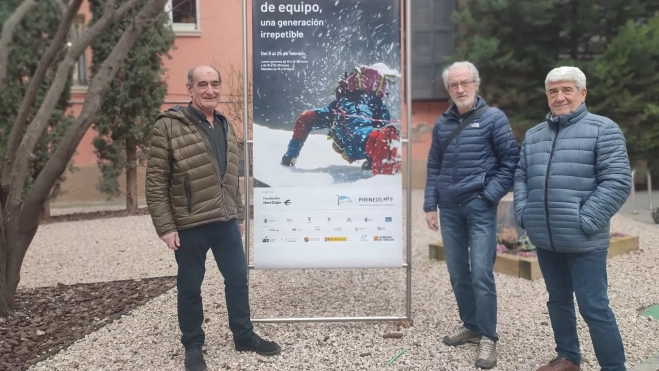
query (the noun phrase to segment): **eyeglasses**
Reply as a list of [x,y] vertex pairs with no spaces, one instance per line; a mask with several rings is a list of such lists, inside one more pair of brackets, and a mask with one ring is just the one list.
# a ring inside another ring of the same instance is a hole
[[456,82],[454,83],[449,84],[448,86],[450,90],[457,90],[458,88],[458,86],[460,86],[464,89],[465,89],[473,83],[477,82],[475,80],[471,80],[469,81],[463,81],[459,83]]

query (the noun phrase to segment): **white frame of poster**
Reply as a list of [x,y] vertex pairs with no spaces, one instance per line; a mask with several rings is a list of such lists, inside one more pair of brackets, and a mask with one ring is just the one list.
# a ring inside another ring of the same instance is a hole
[[[404,64],[406,115],[407,128],[404,136],[401,140],[402,145],[406,146],[406,201],[405,205],[406,225],[406,263],[402,264],[401,268],[406,269],[406,285],[405,316],[374,316],[330,317],[282,318],[254,318],[250,321],[257,323],[331,322],[389,321],[407,320],[411,322],[412,255],[411,190],[412,177],[411,172],[411,97],[411,0],[400,0],[404,5],[404,21],[405,55]],[[250,147],[254,141],[248,138],[249,129],[248,122],[248,104],[243,104],[243,113],[244,177],[244,201],[245,215],[244,246],[246,262],[248,266],[248,284],[249,282],[249,271],[255,269],[253,264],[249,264],[250,256],[250,206],[251,208],[249,182],[251,175],[249,163]],[[247,0],[242,0],[242,28],[243,72],[248,70],[248,59],[247,26],[248,22],[247,11]],[[243,101],[248,103],[248,84],[247,79],[243,77]],[[247,72],[242,74],[247,77]]]

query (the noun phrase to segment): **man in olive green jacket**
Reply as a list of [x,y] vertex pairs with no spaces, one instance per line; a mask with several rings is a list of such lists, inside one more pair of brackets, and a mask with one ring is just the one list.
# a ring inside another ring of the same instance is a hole
[[263,355],[277,355],[281,349],[276,343],[264,340],[254,333],[250,318],[246,262],[242,242],[244,230],[244,208],[239,188],[238,166],[239,162],[239,148],[235,134],[225,117],[215,110],[219,103],[221,92],[221,77],[219,71],[209,66],[200,66],[189,70],[187,88],[192,102],[186,107],[176,106],[160,114],[151,133],[150,145],[146,176],[146,200],[157,234],[174,252],[178,267],[177,283],[178,295],[178,319],[182,334],[181,341],[186,350],[185,365],[187,371],[203,371],[207,368],[201,352],[206,337],[202,329],[203,315],[201,287],[205,272],[205,262],[208,249],[212,250],[219,269],[225,280],[225,291],[229,323],[233,335],[236,351],[253,351]]

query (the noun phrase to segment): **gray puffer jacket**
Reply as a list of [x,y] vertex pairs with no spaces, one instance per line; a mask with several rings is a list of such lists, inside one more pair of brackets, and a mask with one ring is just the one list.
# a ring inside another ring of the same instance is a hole
[[609,249],[610,219],[622,206],[630,194],[632,178],[624,135],[616,123],[607,118],[589,113],[584,103],[579,109],[572,114],[551,119],[528,130],[521,148],[520,161],[516,170],[514,186],[514,202],[516,222],[527,231],[530,240],[536,247],[558,252],[579,253]]

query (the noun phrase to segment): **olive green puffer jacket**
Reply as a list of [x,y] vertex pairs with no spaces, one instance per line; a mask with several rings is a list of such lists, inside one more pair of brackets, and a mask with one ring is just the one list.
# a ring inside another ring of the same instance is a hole
[[151,135],[146,174],[145,197],[155,228],[159,236],[215,221],[225,221],[235,218],[240,221],[244,221],[244,208],[239,188],[238,166],[239,162],[239,147],[232,125],[225,125],[227,144],[227,166],[225,174],[221,176],[217,160],[211,155],[210,144],[207,138],[193,122],[186,108],[176,106],[160,114],[157,119]]

